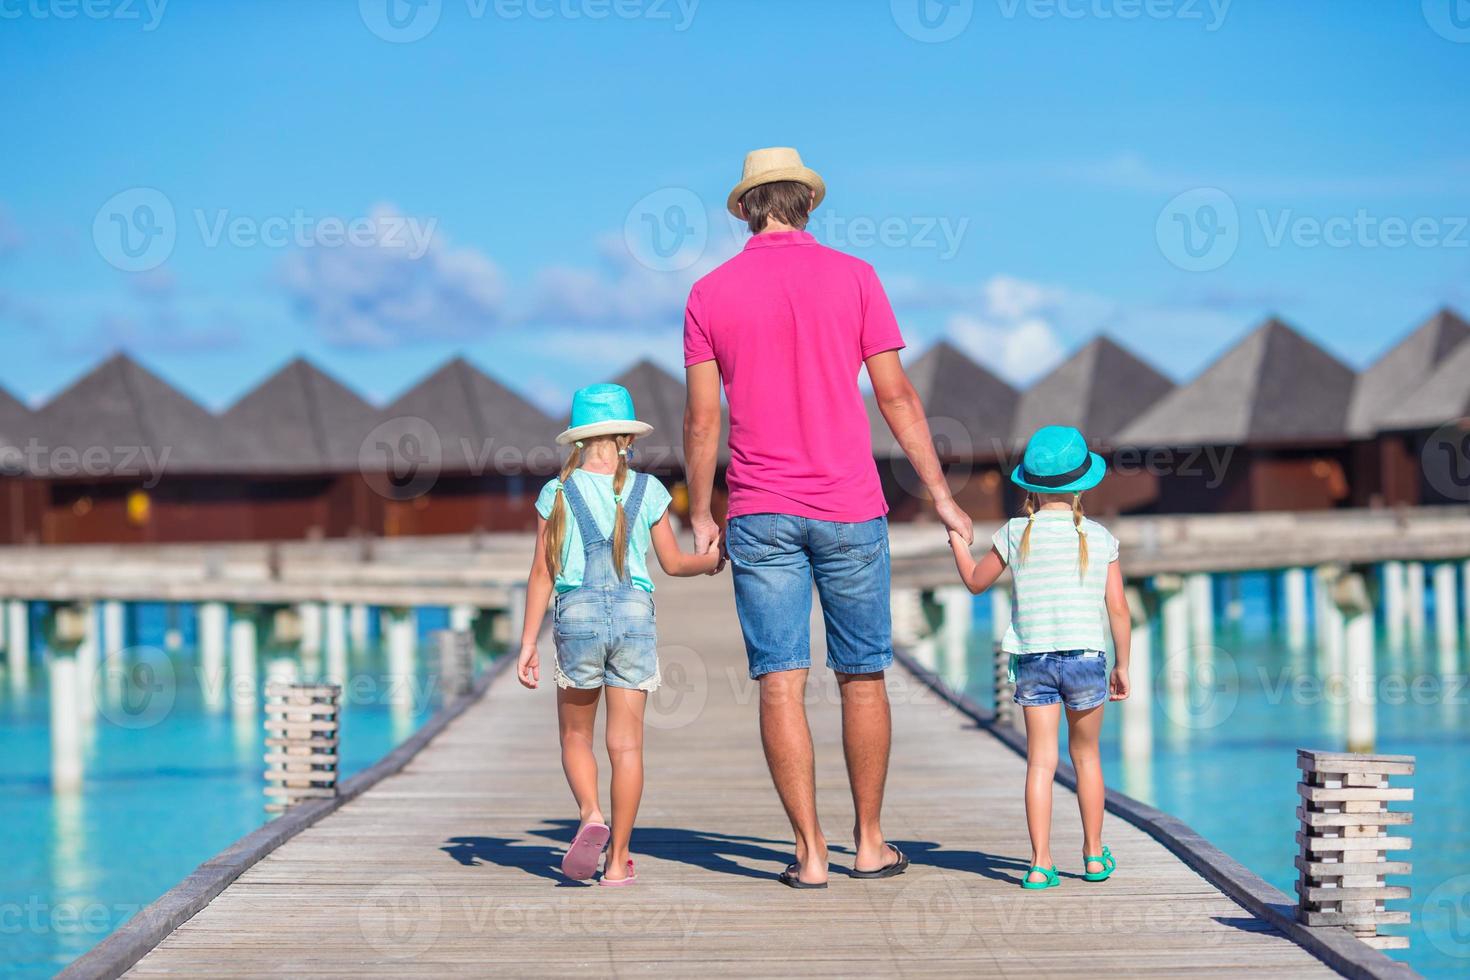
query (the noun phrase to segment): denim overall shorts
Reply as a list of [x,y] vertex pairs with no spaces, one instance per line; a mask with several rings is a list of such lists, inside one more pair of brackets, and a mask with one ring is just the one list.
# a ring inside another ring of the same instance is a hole
[[[657,653],[656,622],[652,595],[616,574],[610,539],[601,532],[574,480],[567,480],[561,488],[577,526],[584,551],[584,572],[581,586],[555,596],[553,623],[557,662],[555,676],[559,688],[595,689],[606,686],[654,692],[660,683]],[[649,476],[638,472],[623,506],[628,528],[635,526]]]

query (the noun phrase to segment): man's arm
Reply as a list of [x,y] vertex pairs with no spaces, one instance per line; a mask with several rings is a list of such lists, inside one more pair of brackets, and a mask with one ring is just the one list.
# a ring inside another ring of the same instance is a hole
[[684,454],[690,505],[690,519],[695,539],[695,554],[702,554],[717,546],[720,534],[712,515],[711,503],[722,417],[719,370],[716,361],[708,360],[686,367],[687,392],[684,425]]
[[931,434],[920,398],[907,377],[896,349],[873,354],[865,361],[879,409],[929,495],[938,516],[948,529],[960,535],[968,546],[973,542],[973,529],[971,519],[954,501],[933,446]]

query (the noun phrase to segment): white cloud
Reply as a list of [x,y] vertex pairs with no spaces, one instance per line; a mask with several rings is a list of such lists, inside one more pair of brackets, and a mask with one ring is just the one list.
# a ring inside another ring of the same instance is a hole
[[969,314],[954,314],[947,323],[948,332],[953,341],[977,359],[1013,383],[1024,384],[1039,377],[1057,365],[1064,357],[1066,348],[1051,325],[1039,317],[988,320]]
[[481,336],[504,318],[507,293],[503,272],[488,256],[474,248],[454,247],[435,229],[422,253],[408,246],[400,230],[405,219],[391,206],[379,205],[371,212],[377,231],[372,244],[301,248],[290,253],[280,267],[280,279],[299,314],[315,322],[327,342],[336,346],[386,348],[426,340],[468,340]]

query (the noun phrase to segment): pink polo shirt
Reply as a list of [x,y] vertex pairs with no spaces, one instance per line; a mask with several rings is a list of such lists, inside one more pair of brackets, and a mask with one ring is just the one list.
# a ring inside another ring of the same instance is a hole
[[872,452],[868,417],[857,379],[866,357],[905,346],[890,304],[873,268],[866,262],[821,245],[807,232],[774,232],[751,237],[742,252],[694,283],[686,310],[684,340],[686,366],[715,359],[722,377],[730,412],[729,516],[772,512],[840,522],[868,521],[887,512]]

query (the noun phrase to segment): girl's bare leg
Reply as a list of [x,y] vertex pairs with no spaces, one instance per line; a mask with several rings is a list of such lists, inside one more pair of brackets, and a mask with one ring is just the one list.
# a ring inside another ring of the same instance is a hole
[[603,822],[603,816],[598,801],[598,782],[597,765],[592,745],[600,689],[558,688],[557,695],[562,764],[567,780],[578,806],[582,823]]
[[612,769],[611,788],[612,833],[606,860],[604,877],[614,879],[625,878],[631,834],[640,804],[644,778],[643,765],[643,744],[644,720],[647,692],[608,686],[606,690],[608,711],[606,730],[606,745]]
[[[1099,739],[1103,718],[1103,704],[1083,711],[1067,711],[1070,756],[1077,775],[1077,794],[1084,835],[1083,857],[1100,855],[1102,846],[1101,835],[1104,814],[1105,788],[1100,759]],[[1088,861],[1085,871],[1096,873],[1105,870],[1100,861]]]
[[[1055,863],[1050,852],[1050,836],[1052,809],[1053,785],[1058,758],[1058,729],[1061,712],[1060,703],[1035,707],[1023,707],[1027,739],[1027,767],[1025,787],[1025,807],[1032,848],[1032,866],[1050,869]],[[1046,876],[1028,871],[1028,880],[1043,881]]]

